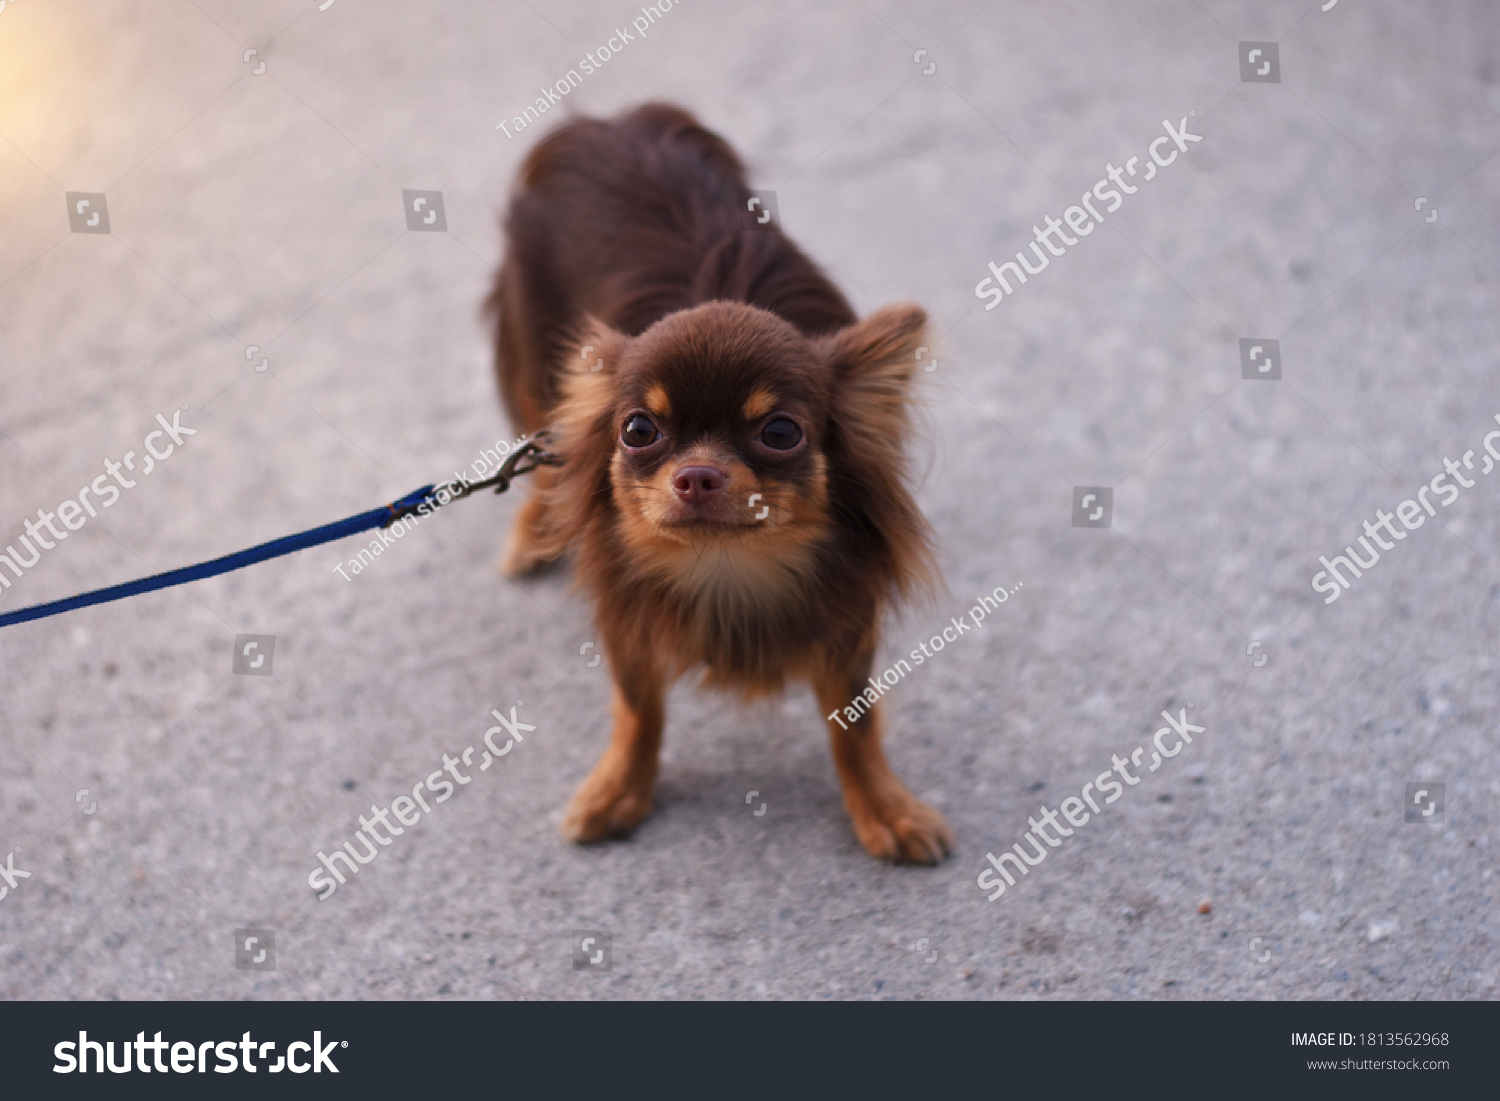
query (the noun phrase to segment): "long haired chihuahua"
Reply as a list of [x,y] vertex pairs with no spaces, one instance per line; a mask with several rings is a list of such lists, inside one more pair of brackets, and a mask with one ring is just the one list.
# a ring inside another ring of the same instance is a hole
[[508,250],[486,307],[495,324],[497,374],[507,412],[528,433],[551,427],[562,464],[539,470],[533,495],[520,508],[503,561],[510,576],[534,573],[573,550],[578,579],[596,601],[596,622],[614,681],[611,744],[571,801],[562,830],[572,841],[593,842],[631,832],[651,811],[669,686],[689,670],[705,667],[703,684],[753,696],[780,691],[788,678],[809,680],[827,720],[845,804],[860,842],[876,858],[934,864],[950,853],[953,836],[940,814],[912,795],[889,767],[881,747],[883,711],[868,683],[883,611],[935,577],[929,530],[903,479],[908,396],[927,317],[918,305],[887,306],[860,322],[840,292],[746,193],[745,169],[729,145],[680,108],[654,103],[611,120],[573,120],[539,142],[522,166],[505,221]]

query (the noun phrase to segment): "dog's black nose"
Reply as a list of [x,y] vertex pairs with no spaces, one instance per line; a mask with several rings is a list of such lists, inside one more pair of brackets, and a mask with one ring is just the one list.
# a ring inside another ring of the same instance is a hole
[[696,466],[685,466],[677,470],[673,479],[673,488],[680,499],[689,504],[696,505],[708,502],[720,493],[727,486],[728,478],[725,472],[715,466],[700,465]]

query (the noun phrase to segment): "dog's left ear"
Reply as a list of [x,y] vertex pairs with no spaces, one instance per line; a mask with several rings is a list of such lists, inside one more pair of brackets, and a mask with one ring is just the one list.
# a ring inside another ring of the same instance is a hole
[[908,392],[918,366],[918,352],[925,354],[926,313],[920,306],[905,304],[885,307],[840,332],[819,339],[816,345],[831,368],[833,392],[825,450],[829,451],[832,490],[838,505],[869,538],[880,571],[891,592],[905,596],[927,587],[937,577],[929,527],[906,486],[904,446],[910,424]]
[[884,307],[857,323],[820,341],[821,348],[833,372],[843,427],[866,440],[850,441],[879,447],[902,442],[908,429],[908,389],[919,364],[918,349],[925,353],[927,316],[924,309],[912,303]]

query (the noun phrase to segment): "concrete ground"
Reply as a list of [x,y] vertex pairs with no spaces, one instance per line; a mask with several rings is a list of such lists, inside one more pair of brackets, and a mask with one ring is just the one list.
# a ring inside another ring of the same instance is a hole
[[[607,678],[589,664],[590,612],[562,575],[515,585],[492,568],[517,497],[472,500],[427,520],[346,581],[357,539],[214,580],[0,631],[0,852],[15,872],[0,903],[0,998],[1493,998],[1500,978],[1496,894],[1500,479],[1477,473],[1500,405],[1500,23],[1486,1],[1320,4],[1307,0],[678,2],[515,138],[499,129],[641,12],[638,0],[421,5],[382,0],[11,1],[0,16],[0,538],[8,545],[133,450],[138,468],[158,413],[197,431],[110,506],[54,544],[0,595],[1,611],[201,560],[347,515],[449,475],[512,433],[498,409],[478,307],[500,251],[496,212],[531,140],[566,112],[607,114],[652,97],[684,103],[740,148],[791,233],[867,311],[899,299],[927,305],[936,335],[917,460],[921,501],[939,533],[948,593],[890,625],[882,668],[1001,586],[1015,595],[890,691],[890,754],[900,773],[954,825],[959,851],[936,870],[883,866],[863,853],[847,824],[817,709],[806,689],[750,711],[682,685],[673,695],[656,813],[631,841],[583,849],[559,839],[562,808],[606,741]],[[324,902],[307,877],[369,815],[481,740],[515,703],[535,731],[401,836]],[[1164,710],[1203,729],[991,902],[976,880],[1041,815],[1153,740]],[[1139,190],[993,309],[975,294],[979,280],[1132,156]],[[1474,483],[1400,540],[1330,605],[1311,585],[1319,566],[1471,450]],[[403,189],[442,192],[433,228],[407,229]],[[1200,140],[1154,146],[1171,163],[1145,182],[1150,144],[1183,119]]]

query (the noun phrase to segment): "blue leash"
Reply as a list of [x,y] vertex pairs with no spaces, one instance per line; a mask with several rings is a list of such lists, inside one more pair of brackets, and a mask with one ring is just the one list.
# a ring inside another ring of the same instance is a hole
[[[110,602],[231,572],[248,566],[378,528],[385,528],[412,513],[425,513],[494,485],[496,494],[507,491],[513,477],[544,465],[560,465],[559,457],[534,442],[547,434],[539,433],[511,453],[496,474],[480,482],[451,482],[422,488],[390,504],[298,534],[287,536],[209,561],[79,595],[0,614],[0,628],[61,614],[80,608]],[[519,465],[526,458],[533,459],[529,466]]]

